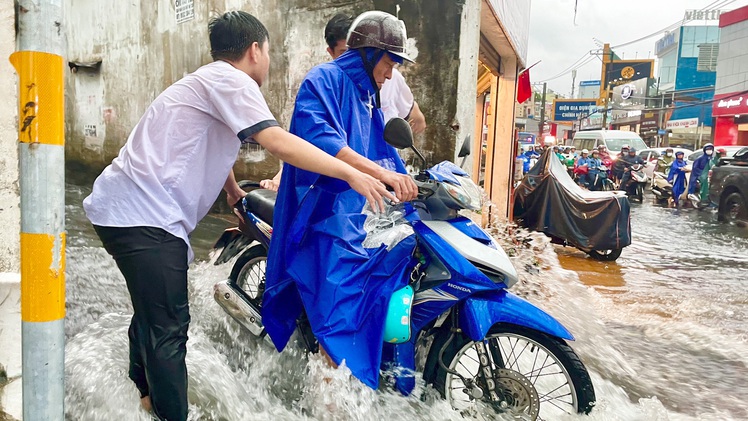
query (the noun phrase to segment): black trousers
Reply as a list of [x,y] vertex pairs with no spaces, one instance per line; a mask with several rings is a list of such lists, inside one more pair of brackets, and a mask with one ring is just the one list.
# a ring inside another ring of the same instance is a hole
[[129,329],[129,353],[130,357],[129,376],[135,383],[142,397],[150,396],[155,414],[162,420],[183,421],[187,419],[187,371],[185,361],[187,336],[190,319],[188,303],[187,276],[188,265],[187,258],[188,249],[185,242],[161,229],[150,227],[129,227],[125,228],[93,226],[108,253],[113,256],[126,281],[131,298],[134,312]]

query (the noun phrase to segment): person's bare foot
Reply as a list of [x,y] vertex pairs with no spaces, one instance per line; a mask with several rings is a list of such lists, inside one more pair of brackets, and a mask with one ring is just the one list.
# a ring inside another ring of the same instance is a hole
[[141,398],[141,405],[145,411],[150,413],[152,411],[152,407],[151,400],[149,396],[145,396]]

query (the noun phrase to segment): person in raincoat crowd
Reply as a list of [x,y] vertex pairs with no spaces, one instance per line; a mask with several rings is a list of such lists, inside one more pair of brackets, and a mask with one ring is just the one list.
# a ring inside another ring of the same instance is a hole
[[689,184],[688,188],[689,198],[695,202],[699,202],[699,196],[697,195],[700,177],[712,160],[714,153],[714,147],[712,143],[708,143],[702,148],[703,154],[696,159],[693,163],[691,173],[689,179]]
[[675,160],[671,165],[670,170],[667,177],[667,181],[672,185],[672,199],[675,207],[679,207],[679,201],[681,197],[686,190],[686,174],[689,170],[687,168],[687,163],[684,159],[684,152],[679,151],[675,153]]
[[587,149],[583,149],[580,156],[577,160],[575,166],[574,165],[575,171],[574,171],[579,177],[579,184],[585,187],[589,188],[591,185],[591,181],[589,176],[589,172],[591,168],[590,163],[589,151]]
[[667,148],[664,155],[660,156],[657,161],[655,171],[664,173],[666,175],[670,172],[670,167],[675,159],[674,154],[673,148]]
[[269,72],[269,32],[259,20],[244,11],[232,11],[212,19],[208,25],[212,62],[185,76],[162,92],[148,108],[129,136],[119,154],[94,182],[92,192],[83,202],[84,209],[108,253],[113,256],[126,281],[134,312],[129,329],[129,374],[140,394],[142,406],[160,420],[185,421],[188,415],[186,347],[190,319],[188,297],[188,265],[193,257],[189,236],[199,222],[208,212],[223,188],[231,205],[245,195],[235,180],[232,169],[242,143],[258,143],[274,155],[299,167],[335,178],[341,186],[352,187],[378,206],[383,205],[381,196],[394,198],[381,182],[280,128],[259,90]]
[[589,182],[589,190],[597,190],[599,186],[597,182],[598,180],[598,176],[601,171],[602,162],[599,157],[600,155],[597,149],[593,149],[590,157],[588,162],[589,170],[587,178]]
[[[416,101],[410,88],[397,68],[393,68],[391,78],[384,83],[380,92],[381,108],[384,115],[385,123],[392,118],[399,117],[408,121],[414,134],[422,134],[427,127],[425,117]],[[353,20],[351,16],[340,13],[333,16],[327,23],[324,30],[324,39],[328,46],[326,51],[334,61],[347,50],[347,36]],[[271,179],[263,180],[259,183],[264,188],[277,191],[282,175],[282,169]]]
[[[334,367],[344,362],[354,375],[371,388],[378,388],[386,311],[392,292],[407,285],[415,239],[413,235],[407,237],[388,251],[386,247],[364,249],[365,198],[337,180],[285,163],[274,214],[274,230],[269,252],[262,318],[268,333],[279,352],[283,350],[296,327],[296,322],[304,310],[322,353]],[[406,32],[404,23],[388,13],[371,10],[358,16],[352,25],[348,39],[348,50],[333,61],[316,66],[306,76],[299,89],[291,122],[291,133],[303,133],[307,140],[330,154],[375,177],[393,188],[399,201],[409,201],[417,196],[417,188],[396,151],[383,140],[384,118],[380,106],[380,90],[396,64],[410,60],[406,50]]]
[[708,196],[709,194],[709,173],[713,167],[718,165],[720,159],[726,155],[726,149],[722,148],[719,148],[715,150],[714,158],[709,161],[703,171],[699,179],[700,187],[700,203],[710,205]]

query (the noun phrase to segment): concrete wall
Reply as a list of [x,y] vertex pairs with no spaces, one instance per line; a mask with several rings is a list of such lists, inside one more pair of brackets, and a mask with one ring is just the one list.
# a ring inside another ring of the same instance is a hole
[[19,241],[20,223],[17,140],[17,76],[7,58],[15,51],[15,16],[13,0],[0,0],[0,98],[4,98],[0,103],[0,228],[0,297],[0,419],[20,419],[22,410],[21,389],[21,325],[20,308]]
[[[325,0],[273,0],[263,1],[215,0],[194,2],[194,19],[177,24],[174,1],[160,0],[152,2],[103,2],[92,0],[66,0],[68,28],[68,61],[86,63],[102,61],[99,69],[80,68],[66,79],[67,160],[76,168],[89,169],[91,180],[116,154],[150,102],[164,89],[187,73],[210,61],[207,26],[210,16],[232,9],[246,10],[260,19],[270,31],[271,69],[269,80],[262,89],[272,111],[281,124],[287,128],[298,85],[310,68],[329,59],[323,37],[324,24],[336,13],[345,11],[354,15],[373,8],[395,13],[397,4],[401,5],[400,18],[404,20],[419,52],[418,63],[401,68],[429,123],[426,134],[417,140],[417,145],[425,149],[433,160],[453,159],[457,136],[464,136],[462,128],[471,123],[465,105],[457,112],[458,95],[474,80],[475,54],[468,48],[460,48],[460,32],[465,25],[463,1]],[[243,147],[236,169],[238,177],[255,179],[271,175],[277,170],[278,162],[259,147]],[[465,77],[465,86],[458,87],[458,79]],[[466,4],[478,8],[476,0],[469,0]],[[479,23],[475,17],[468,26],[474,27]]]
[[15,51],[14,12],[14,2],[10,0],[0,0],[0,98],[4,98],[0,103],[0,228],[0,262],[0,272],[19,272],[19,240],[20,222],[17,141],[17,77],[13,68],[7,58]]

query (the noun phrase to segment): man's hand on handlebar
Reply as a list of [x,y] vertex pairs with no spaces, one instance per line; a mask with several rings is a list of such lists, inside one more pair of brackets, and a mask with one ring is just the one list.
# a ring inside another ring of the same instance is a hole
[[404,202],[410,201],[416,199],[418,194],[418,188],[410,175],[402,174],[391,171],[384,171],[380,179],[383,183],[393,188],[395,194],[399,201]]

